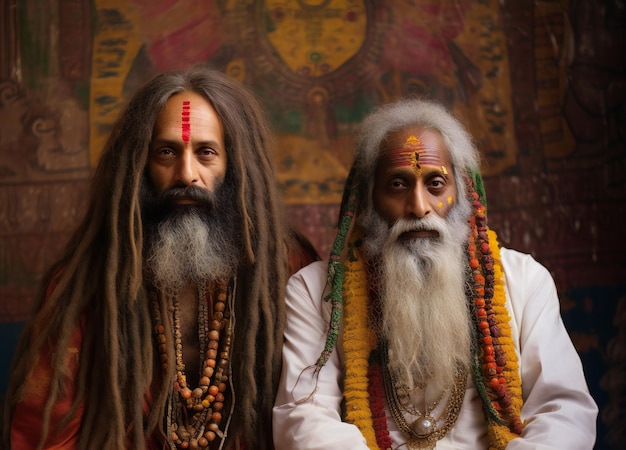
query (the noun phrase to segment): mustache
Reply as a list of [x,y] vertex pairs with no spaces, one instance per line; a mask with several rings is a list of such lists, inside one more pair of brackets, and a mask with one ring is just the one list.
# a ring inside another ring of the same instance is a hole
[[[167,218],[181,214],[185,214],[190,211],[194,210],[205,214],[211,214],[220,209],[220,203],[224,203],[219,199],[224,196],[216,192],[212,192],[200,187],[194,186],[173,186],[160,193],[156,193],[154,189],[146,183],[142,188],[141,201],[142,216],[148,226],[155,226]],[[189,200],[195,203],[182,208],[176,204],[181,200]]]
[[209,205],[214,205],[216,200],[214,193],[194,185],[188,186],[174,186],[167,189],[159,195],[160,200],[164,202],[174,202],[180,200],[190,200]]
[[447,223],[444,219],[435,215],[429,215],[421,219],[398,219],[389,230],[389,240],[396,240],[404,233],[412,231],[429,231],[427,230],[437,231],[440,237],[445,235],[447,231]]

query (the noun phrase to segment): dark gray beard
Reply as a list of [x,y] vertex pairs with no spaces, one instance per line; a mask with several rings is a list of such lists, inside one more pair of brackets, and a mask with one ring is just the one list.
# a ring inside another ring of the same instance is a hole
[[152,276],[152,280],[159,289],[169,293],[176,294],[184,287],[190,284],[204,287],[213,280],[230,278],[234,273],[238,264],[238,251],[234,244],[232,229],[219,222],[209,225],[197,210],[192,209],[182,214],[177,214],[166,219],[157,226],[156,233],[151,237],[146,258],[146,264]]
[[[142,195],[143,206],[142,211],[146,227],[145,264],[147,276],[156,287],[165,292],[175,294],[187,285],[194,284],[200,287],[206,287],[211,281],[229,278],[235,274],[240,260],[239,241],[239,224],[233,203],[234,196],[226,183],[222,182],[214,193],[198,188],[174,188],[160,196],[156,196],[148,187],[144,188]],[[176,205],[173,200],[185,194],[199,203],[192,205]]]

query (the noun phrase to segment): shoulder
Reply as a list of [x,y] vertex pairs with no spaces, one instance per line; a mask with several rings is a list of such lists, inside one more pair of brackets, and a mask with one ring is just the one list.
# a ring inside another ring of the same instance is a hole
[[324,294],[327,283],[327,261],[316,261],[307,265],[291,276],[287,284],[286,291],[288,302],[295,302],[300,303],[304,299],[308,299],[311,303],[316,304],[320,302]]
[[514,250],[502,247],[500,250],[502,265],[507,280],[511,277],[521,277],[525,279],[528,277],[547,277],[551,278],[549,271],[531,255]]
[[321,282],[325,282],[328,264],[327,259],[322,261],[316,261],[309,264],[299,270],[290,277],[288,284],[293,285],[303,284],[306,285],[316,285]]
[[555,283],[548,269],[541,264],[530,255],[517,251],[501,247],[501,258],[507,295],[516,316],[530,311],[526,306],[533,305],[533,309],[541,311],[547,308],[558,308],[559,303]]

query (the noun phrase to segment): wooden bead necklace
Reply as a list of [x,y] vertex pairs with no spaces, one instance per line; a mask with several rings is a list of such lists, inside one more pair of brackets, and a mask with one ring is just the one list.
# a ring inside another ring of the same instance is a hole
[[[206,293],[200,293],[200,298],[204,297],[206,301],[200,301],[198,309],[198,333],[202,362],[199,384],[194,390],[188,385],[183,356],[182,336],[179,301],[175,298],[169,299],[168,313],[171,314],[172,333],[174,340],[174,351],[176,362],[176,373],[170,389],[169,401],[166,410],[166,428],[167,438],[172,449],[206,449],[217,438],[224,439],[225,433],[220,428],[229,375],[229,361],[232,332],[232,324],[230,313],[233,293],[226,282],[219,282],[214,290],[208,289]],[[167,373],[168,362],[167,353],[167,341],[156,292],[151,293],[153,318],[159,356],[164,372]],[[209,304],[213,304],[213,315],[209,318]]]

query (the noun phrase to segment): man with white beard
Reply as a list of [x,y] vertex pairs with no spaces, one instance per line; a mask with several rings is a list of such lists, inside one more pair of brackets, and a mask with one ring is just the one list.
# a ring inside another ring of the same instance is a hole
[[476,149],[462,125],[438,103],[408,99],[379,109],[365,119],[358,142],[356,159],[345,187],[337,237],[328,262],[315,262],[291,277],[287,287],[287,315],[282,374],[274,409],[274,439],[276,450],[315,449],[556,449],[591,449],[594,443],[597,408],[588,391],[580,360],[561,321],[556,290],[548,271],[528,255],[499,247],[496,234],[488,228]]

